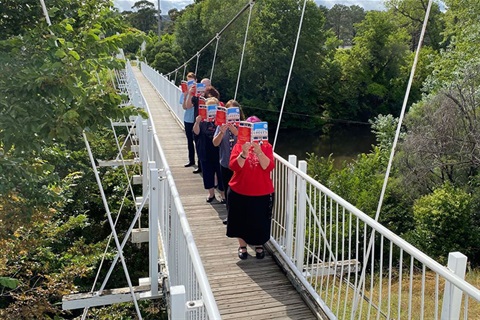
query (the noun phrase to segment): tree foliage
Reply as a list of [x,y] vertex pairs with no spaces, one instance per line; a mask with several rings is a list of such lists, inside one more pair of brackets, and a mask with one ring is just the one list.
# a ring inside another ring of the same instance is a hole
[[[59,303],[62,296],[73,292],[89,290],[104,250],[110,230],[105,223],[105,212],[95,182],[80,132],[87,130],[100,159],[109,159],[117,154],[112,136],[107,140],[99,131],[112,120],[139,113],[134,107],[119,107],[122,98],[117,92],[112,81],[112,69],[123,69],[124,63],[116,58],[119,49],[136,39],[137,34],[124,25],[119,14],[115,12],[111,1],[52,0],[47,2],[52,26],[47,26],[38,1],[21,1],[20,8],[27,6],[35,19],[23,19],[23,12],[14,13],[11,2],[6,3],[7,14],[0,16],[2,32],[0,43],[0,70],[4,76],[0,80],[0,111],[2,115],[0,134],[0,219],[2,223],[0,230],[0,282],[3,287],[0,297],[0,318],[20,319],[74,317],[76,312],[62,311]],[[124,179],[123,170],[106,169],[100,173],[106,183],[106,194],[112,202],[113,211],[119,207],[124,192],[118,187]],[[128,263],[141,273],[144,265],[135,260]],[[112,276],[118,286],[126,280],[116,272]],[[133,204],[127,200],[124,206],[132,210]],[[120,220],[118,225],[124,227],[125,221]],[[110,250],[105,258],[112,259]],[[126,248],[129,255],[133,248]]]
[[0,142],[6,153],[14,147],[15,151],[34,150],[49,141],[68,141],[71,136],[78,135],[85,127],[93,128],[106,125],[109,117],[120,118],[134,112],[129,108],[118,109],[121,98],[111,83],[110,69],[122,68],[123,64],[116,57],[117,50],[133,36],[121,23],[118,14],[112,11],[110,2],[86,1],[81,4],[75,0],[59,0],[51,4],[49,13],[53,24],[49,29],[44,21],[39,23],[37,27],[26,31],[20,36],[14,36],[0,43],[0,72],[5,75],[0,80],[0,111],[3,116],[0,120]]
[[410,236],[417,246],[428,254],[438,258],[440,263],[446,263],[448,259],[448,253],[454,251],[459,251],[468,256],[475,261],[479,259],[474,258],[477,253],[480,244],[478,239],[479,227],[474,218],[474,214],[472,207],[471,195],[447,182],[442,186],[436,189],[430,194],[424,196],[416,200],[413,209],[416,226],[415,230]]
[[360,23],[365,17],[365,12],[363,8],[356,5],[348,6],[340,4],[335,4],[332,8],[327,11],[326,18],[326,22],[325,27],[332,30],[337,38],[342,41],[342,46],[345,47],[352,46],[354,37],[355,37],[357,32],[355,24]]

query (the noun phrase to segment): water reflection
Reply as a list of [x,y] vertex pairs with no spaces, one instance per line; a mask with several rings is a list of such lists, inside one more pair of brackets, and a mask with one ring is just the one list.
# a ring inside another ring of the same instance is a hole
[[[303,160],[307,158],[306,153],[314,153],[319,156],[327,157],[331,154],[337,165],[345,161],[350,161],[356,158],[358,154],[370,152],[375,141],[375,136],[371,133],[371,129],[369,125],[361,125],[357,126],[352,126],[334,127],[327,135],[320,131],[302,130],[295,130],[287,129],[279,131],[275,152],[287,159],[290,154],[296,155],[298,160]],[[272,143],[275,135],[275,131],[269,132]]]

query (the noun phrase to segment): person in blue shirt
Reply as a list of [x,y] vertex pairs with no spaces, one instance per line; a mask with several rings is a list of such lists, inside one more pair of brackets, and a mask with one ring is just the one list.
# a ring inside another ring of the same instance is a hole
[[[185,111],[184,116],[184,123],[185,133],[187,138],[188,156],[188,162],[184,166],[186,167],[195,166],[195,152],[194,139],[193,128],[195,121],[195,106],[192,102],[191,86],[184,95],[182,106]],[[187,81],[192,80],[196,81],[196,76],[193,72],[189,72],[186,77]]]

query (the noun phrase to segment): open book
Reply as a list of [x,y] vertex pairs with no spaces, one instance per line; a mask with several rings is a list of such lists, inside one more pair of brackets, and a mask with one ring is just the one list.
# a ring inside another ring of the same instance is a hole
[[252,142],[257,143],[268,142],[268,122],[259,122],[253,123],[244,121],[240,121],[239,124],[238,130],[237,143],[242,144],[246,142]]
[[181,83],[181,89],[184,94],[186,94],[190,87],[195,84],[195,80],[187,80],[189,81],[182,80]]

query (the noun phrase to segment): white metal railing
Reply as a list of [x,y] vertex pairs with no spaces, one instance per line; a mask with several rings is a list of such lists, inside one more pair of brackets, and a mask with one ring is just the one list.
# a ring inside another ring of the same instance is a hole
[[[290,156],[288,161],[275,154],[276,167],[273,173],[275,188],[275,201],[270,244],[277,255],[291,271],[311,298],[329,319],[447,319],[472,319],[476,314],[469,310],[479,310],[480,290],[463,280],[465,271],[466,257],[457,252],[450,255],[448,268],[441,265],[306,174],[307,166],[306,161],[297,161],[296,156]],[[180,89],[143,62],[142,71],[166,102],[180,123],[184,112],[179,105]]]
[[215,301],[192,234],[169,167],[164,154],[154,126],[148,105],[141,92],[129,62],[126,66],[130,98],[133,105],[144,108],[149,115],[149,119],[143,119],[139,117],[136,120],[136,133],[139,139],[140,157],[142,164],[144,196],[149,196],[149,244],[154,246],[158,244],[158,250],[150,250],[150,280],[152,284],[159,279],[158,265],[159,261],[164,265],[167,273],[164,285],[164,291],[169,293],[170,319],[220,319],[220,315]]
[[140,64],[140,68],[142,72],[149,81],[169,107],[182,127],[184,126],[183,117],[184,111],[180,103],[179,104],[182,94],[181,89],[175,85],[174,81],[169,81],[166,77],[159,73],[147,64],[142,62]]
[[[305,161],[299,161],[298,168],[296,156],[290,156],[288,161],[276,155],[276,168],[274,172],[274,179],[276,194],[275,210],[272,223],[272,241],[277,248],[300,274],[301,280],[314,299],[322,306],[327,306],[331,318],[348,319],[458,319],[462,316],[466,319],[471,319],[476,314],[469,310],[479,310],[480,290],[463,280],[466,264],[466,257],[458,253],[452,253],[449,260],[449,268],[441,265],[306,174],[307,165]],[[451,269],[454,261],[464,263],[456,275]],[[369,245],[371,238],[374,240],[369,250]]]

